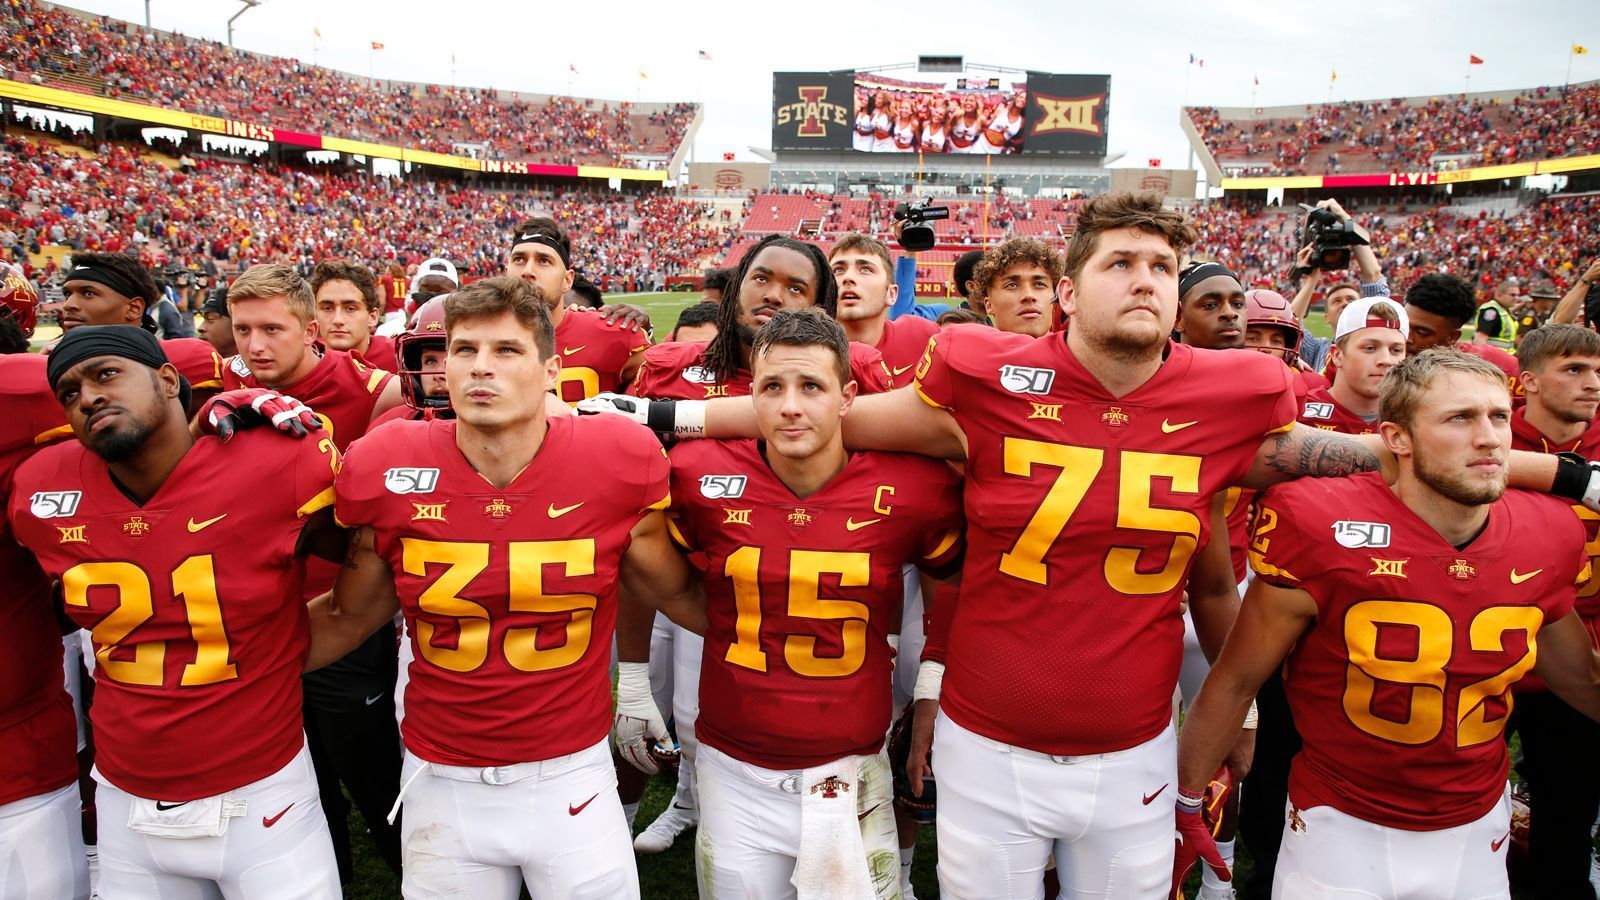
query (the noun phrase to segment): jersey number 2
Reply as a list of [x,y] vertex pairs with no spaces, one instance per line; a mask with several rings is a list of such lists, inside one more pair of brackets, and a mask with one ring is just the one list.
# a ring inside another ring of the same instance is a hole
[[[164,683],[166,653],[169,641],[137,641],[125,646],[123,642],[155,615],[151,580],[144,570],[130,562],[83,562],[62,573],[63,600],[68,607],[89,608],[89,592],[95,588],[114,588],[118,593],[118,605],[90,629],[96,646],[96,663],[105,677],[127,685],[159,686]],[[212,556],[189,556],[171,572],[172,597],[182,599],[195,651],[193,661],[184,666],[178,683],[182,686],[208,685],[237,678],[236,666],[230,659],[230,645],[222,620]],[[112,658],[113,651],[132,647],[129,658]]]

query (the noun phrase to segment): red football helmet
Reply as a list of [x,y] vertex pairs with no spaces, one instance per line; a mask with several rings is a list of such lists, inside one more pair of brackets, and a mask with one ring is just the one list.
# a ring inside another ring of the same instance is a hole
[[1265,289],[1253,289],[1246,293],[1247,328],[1266,327],[1276,327],[1286,332],[1287,346],[1283,348],[1255,348],[1262,352],[1280,356],[1289,368],[1298,368],[1298,349],[1303,336],[1303,330],[1290,302],[1278,292]]
[[396,337],[395,342],[403,396],[407,404],[415,409],[450,409],[449,394],[436,391],[430,396],[427,381],[442,378],[443,370],[423,368],[422,358],[425,351],[445,352],[446,346],[444,303],[449,294],[432,297],[418,309],[410,329]]
[[0,314],[8,315],[19,323],[25,336],[32,338],[37,320],[39,301],[38,293],[21,268],[13,263],[0,263]]

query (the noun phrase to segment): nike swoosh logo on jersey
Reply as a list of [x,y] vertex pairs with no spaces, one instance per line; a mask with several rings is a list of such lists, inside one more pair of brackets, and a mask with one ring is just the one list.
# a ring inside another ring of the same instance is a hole
[[871,807],[865,811],[858,814],[858,821],[863,821],[870,815],[879,808],[883,804],[879,803]]
[[192,801],[184,801],[176,803],[165,803],[161,801],[156,801],[155,805],[156,811],[169,811],[185,805]]
[[586,349],[586,345],[579,345],[581,346],[572,347],[563,349],[563,356],[568,356]]
[[574,806],[569,804],[569,815],[575,816],[582,812],[593,800],[597,798],[598,794],[595,794],[581,804]]
[[575,510],[585,504],[581,501],[570,506],[559,508],[552,504],[549,505],[547,512],[549,517],[553,519],[563,516]]
[[187,530],[191,533],[196,533],[222,520],[228,514],[224,513],[216,517],[201,522],[197,522],[191,517],[187,523]]
[[1191,426],[1197,424],[1197,421],[1192,421],[1175,424],[1170,423],[1170,420],[1164,419],[1161,424],[1161,428],[1164,433],[1170,434]]
[[1507,833],[1497,840],[1491,842],[1491,852],[1498,852],[1509,836],[1509,830]]
[[1142,799],[1144,805],[1148,806],[1151,803],[1170,786],[1170,782],[1165,784],[1155,792],[1148,795],[1144,795]]
[[1518,573],[1514,568],[1509,575],[1511,583],[1515,585],[1521,584],[1542,573],[1543,569],[1537,569],[1527,573],[1523,574]]
[[909,364],[905,366],[892,369],[892,376],[897,377],[912,368],[914,364]]
[[264,828],[271,828],[296,804],[292,803],[277,814],[269,818],[264,816],[262,823]]
[[370,706],[381,700],[384,695],[382,693],[365,699],[365,705]]
[[847,531],[852,532],[856,531],[860,529],[882,521],[881,517],[859,522],[854,521],[852,518],[847,518],[846,527]]

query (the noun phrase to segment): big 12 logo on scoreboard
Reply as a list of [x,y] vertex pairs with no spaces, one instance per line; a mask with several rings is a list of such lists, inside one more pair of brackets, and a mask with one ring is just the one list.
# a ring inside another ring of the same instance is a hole
[[850,150],[853,117],[854,75],[850,72],[834,73],[774,73],[774,104],[772,138],[772,148],[782,150]]

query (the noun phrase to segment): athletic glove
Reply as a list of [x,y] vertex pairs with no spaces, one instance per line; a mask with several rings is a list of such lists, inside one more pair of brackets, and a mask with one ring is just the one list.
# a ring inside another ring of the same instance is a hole
[[705,401],[650,400],[608,392],[603,392],[577,403],[576,407],[580,414],[604,414],[619,415],[644,426],[659,434],[684,438],[701,437],[705,429]]
[[1600,512],[1600,464],[1588,461],[1571,451],[1557,454],[1558,467],[1550,493],[1580,503],[1591,511]]
[[238,429],[255,427],[265,422],[285,433],[300,438],[323,427],[312,410],[293,397],[267,389],[247,388],[222,392],[210,399],[202,408],[197,417],[202,434],[214,434],[226,443]]
[[1176,900],[1183,900],[1182,888],[1190,870],[1198,859],[1203,859],[1221,881],[1231,881],[1231,872],[1220,854],[1209,826],[1202,815],[1205,799],[1205,793],[1192,792],[1179,788],[1175,805],[1176,843],[1171,896]]
[[641,772],[654,775],[660,766],[650,752],[650,745],[669,737],[665,722],[655,703],[650,685],[647,662],[619,662],[613,737],[619,755]]

